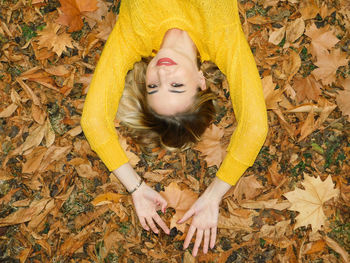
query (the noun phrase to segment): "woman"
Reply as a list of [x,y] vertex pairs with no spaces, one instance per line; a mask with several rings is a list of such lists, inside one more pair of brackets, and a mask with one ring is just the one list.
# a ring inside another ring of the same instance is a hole
[[202,240],[204,254],[215,245],[219,207],[222,197],[237,181],[247,168],[252,165],[266,137],[267,131],[267,117],[260,79],[254,60],[241,28],[236,1],[228,0],[217,1],[213,0],[122,0],[118,20],[106,44],[96,69],[85,103],[81,124],[89,143],[109,169],[115,174],[132,195],[136,212],[143,228],[158,233],[156,224],[169,234],[169,229],[156,211],[159,207],[164,212],[167,205],[166,201],[154,190],[145,184],[130,165],[126,156],[118,141],[113,122],[123,90],[126,74],[141,57],[152,56],[154,50],[159,50],[148,66],[146,76],[146,95],[149,106],[156,115],[172,117],[190,110],[199,90],[206,90],[203,74],[196,66],[197,49],[202,61],[207,60],[213,61],[227,77],[229,83],[232,102],[237,122],[237,126],[227,149],[227,154],[218,172],[216,177],[179,222],[182,223],[192,217],[192,221],[183,248],[187,248],[196,231],[193,255],[196,256]]

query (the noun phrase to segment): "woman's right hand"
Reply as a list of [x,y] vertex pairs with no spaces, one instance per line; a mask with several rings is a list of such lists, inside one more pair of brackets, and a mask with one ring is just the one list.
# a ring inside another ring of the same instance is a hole
[[163,230],[167,234],[171,233],[169,229],[162,219],[160,217],[157,212],[160,207],[163,214],[167,206],[166,200],[157,192],[143,182],[139,188],[133,193],[132,192],[132,197],[137,215],[141,224],[144,229],[148,231],[151,229],[154,233],[158,234],[159,232],[154,222],[156,222]]

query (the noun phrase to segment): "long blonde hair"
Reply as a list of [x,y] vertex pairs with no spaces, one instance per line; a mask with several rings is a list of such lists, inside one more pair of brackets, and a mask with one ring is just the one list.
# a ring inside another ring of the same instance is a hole
[[[164,147],[170,150],[180,149],[183,150],[199,140],[201,136],[213,120],[216,114],[215,100],[217,96],[208,88],[205,90],[199,90],[194,97],[192,106],[188,111],[171,116],[163,116],[158,114],[149,107],[146,98],[145,75],[148,63],[151,58],[144,58],[139,62],[135,63],[134,68],[128,72],[125,81],[125,86],[122,97],[120,101],[117,114],[117,118],[120,122],[126,133],[132,138],[135,143],[139,145],[142,151],[148,154],[154,153],[156,149]],[[216,83],[224,78],[214,63],[207,62],[201,66],[207,81]]]

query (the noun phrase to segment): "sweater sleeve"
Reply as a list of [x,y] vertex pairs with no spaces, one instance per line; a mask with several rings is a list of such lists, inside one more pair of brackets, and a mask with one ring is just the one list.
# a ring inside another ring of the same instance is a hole
[[217,47],[214,61],[222,72],[225,74],[228,80],[231,99],[237,122],[237,126],[231,138],[229,146],[227,148],[227,154],[216,175],[222,180],[232,185],[236,183],[248,167],[252,166],[266,138],[268,129],[267,120],[267,115],[260,77],[256,65],[255,61],[242,29],[239,22],[221,29],[216,38],[217,43]]
[[85,135],[90,144],[91,148],[95,151],[110,171],[114,170],[129,161],[125,153],[120,145],[114,125],[114,121],[118,107],[119,102],[124,88],[125,77],[128,71],[132,68],[134,63],[140,59],[140,57],[133,47],[137,42],[134,37],[132,29],[128,25],[129,16],[120,14],[118,21],[114,27],[106,43],[94,73],[85,102],[81,121],[81,125]]

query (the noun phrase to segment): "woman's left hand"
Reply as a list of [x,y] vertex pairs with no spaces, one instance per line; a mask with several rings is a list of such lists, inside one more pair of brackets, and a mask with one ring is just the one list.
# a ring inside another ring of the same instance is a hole
[[184,250],[188,247],[193,236],[197,230],[196,238],[192,254],[194,256],[196,256],[204,235],[203,252],[206,254],[208,251],[209,244],[211,249],[215,246],[216,237],[217,233],[217,228],[218,218],[219,206],[221,199],[214,198],[208,193],[204,192],[185,214],[178,222],[180,224],[186,221],[193,216],[191,224],[184,243]]

